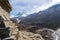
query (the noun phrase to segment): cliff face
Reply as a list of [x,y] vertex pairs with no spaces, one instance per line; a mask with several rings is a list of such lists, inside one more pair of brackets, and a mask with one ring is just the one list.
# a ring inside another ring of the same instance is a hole
[[[9,37],[9,28],[8,27],[9,27],[8,20],[10,20],[10,18],[9,18],[9,12],[10,12],[10,9],[8,9],[9,7],[8,6],[10,6],[8,5],[9,4],[8,1],[5,1],[5,0],[0,0],[0,39],[4,39],[4,38]],[[7,11],[7,10],[9,10]],[[8,5],[8,6],[7,6]]]

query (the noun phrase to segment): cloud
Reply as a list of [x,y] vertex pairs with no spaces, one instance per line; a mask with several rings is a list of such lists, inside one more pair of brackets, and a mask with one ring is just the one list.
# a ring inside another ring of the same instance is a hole
[[60,0],[55,1],[57,0],[53,0],[49,3],[45,4],[41,6],[39,6],[35,9],[34,10],[35,12],[39,12],[41,10],[42,11],[49,8],[50,7],[57,4],[60,4]]
[[50,2],[42,4],[44,5],[38,6],[32,9],[32,11],[28,12],[27,15],[34,13],[39,13],[37,12],[41,11],[45,10],[54,5],[59,4],[60,4],[60,0],[55,1],[57,0],[53,0]]
[[[11,15],[16,16],[18,13],[18,12],[25,13],[22,15],[27,15],[31,14],[36,11],[40,10],[41,7],[43,11],[44,8],[46,8],[42,6],[47,5],[51,4],[49,3],[53,1],[51,0],[10,0],[11,6],[12,4],[12,9],[14,10],[11,11]],[[13,16],[11,16],[11,17],[12,17]]]

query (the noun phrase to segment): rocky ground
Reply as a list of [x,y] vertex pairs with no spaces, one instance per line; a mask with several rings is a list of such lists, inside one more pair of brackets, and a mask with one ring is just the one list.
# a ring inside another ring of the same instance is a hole
[[16,36],[16,40],[58,40],[58,38],[57,34],[54,33],[56,32],[52,33],[51,31],[48,31],[44,29],[43,31],[39,30],[38,29],[37,33],[30,32],[26,31],[19,31],[17,35]]
[[44,40],[42,36],[39,34],[35,34],[31,32],[23,31],[19,31],[19,33],[16,37],[18,38],[15,40]]

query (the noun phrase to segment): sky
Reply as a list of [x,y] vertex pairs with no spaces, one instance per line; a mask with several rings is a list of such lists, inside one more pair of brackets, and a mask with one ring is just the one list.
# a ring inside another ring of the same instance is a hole
[[59,4],[60,2],[60,0],[9,0],[10,3],[12,7],[12,12],[11,10],[10,15],[11,19],[13,17],[19,17],[17,16],[26,17],[28,15],[33,14],[31,13],[36,13],[40,11],[42,11],[52,6],[52,5]]

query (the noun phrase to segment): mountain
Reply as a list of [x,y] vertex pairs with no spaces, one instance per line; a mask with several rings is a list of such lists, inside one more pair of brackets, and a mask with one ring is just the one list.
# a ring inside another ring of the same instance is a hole
[[[22,19],[23,21],[24,17],[12,17],[14,18],[10,18],[12,22],[13,21],[14,23],[19,23]],[[18,22],[18,21],[19,21],[19,22]]]
[[41,11],[37,13],[32,14],[28,16],[21,21],[21,23],[28,24],[37,25],[35,24],[45,27],[55,29],[59,27],[60,25],[60,4],[55,4],[57,5],[54,5],[51,7],[43,11]]

